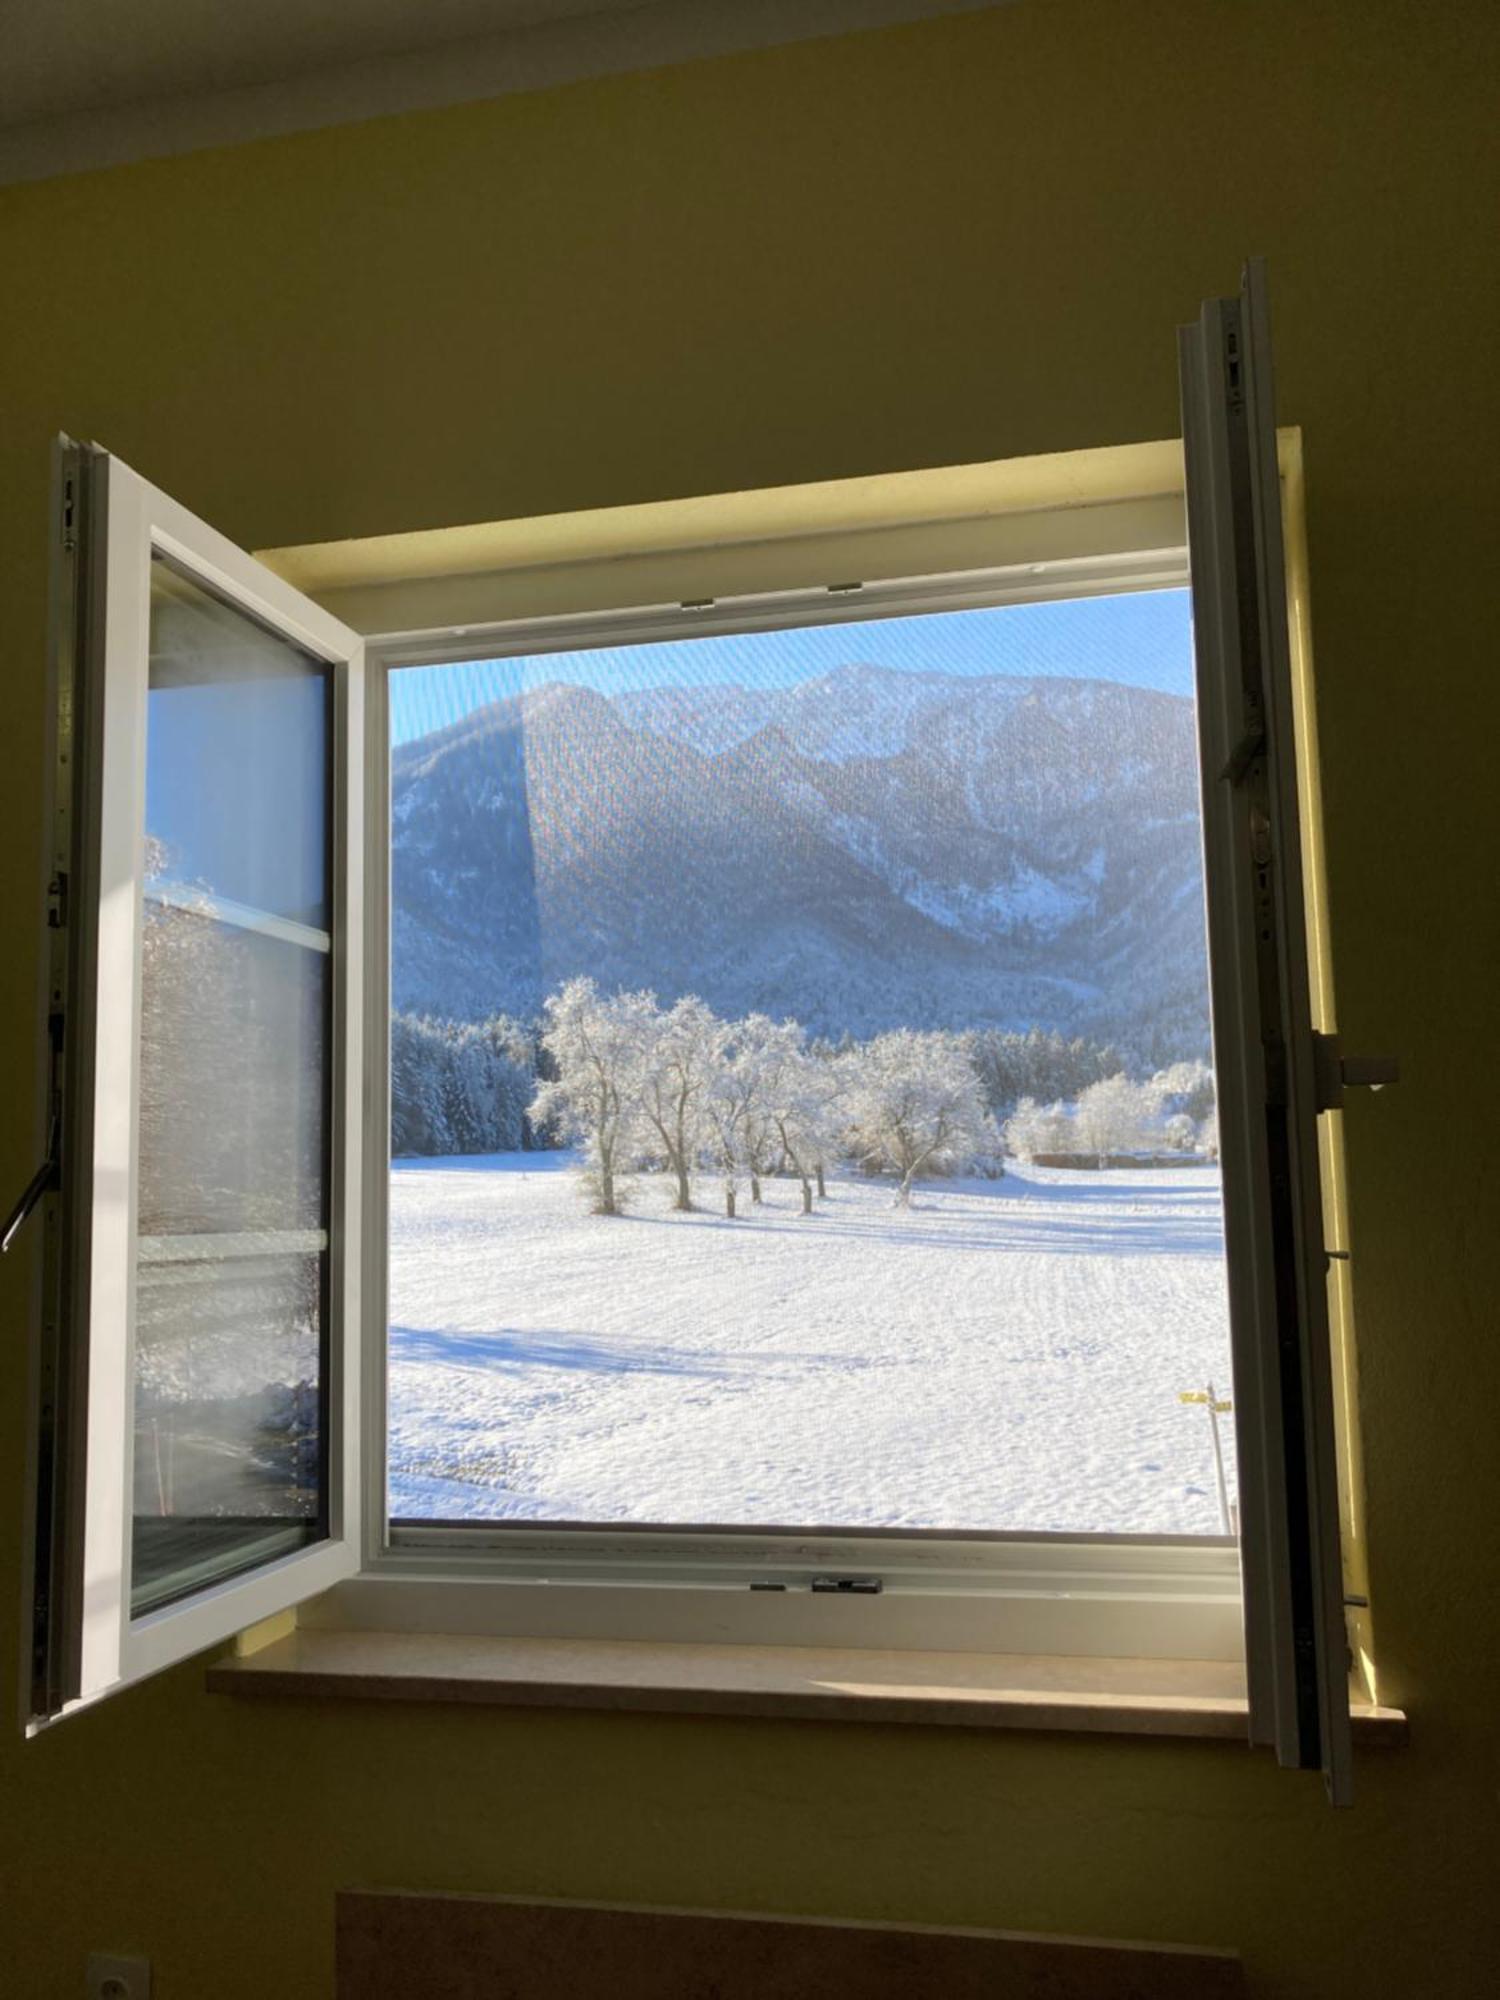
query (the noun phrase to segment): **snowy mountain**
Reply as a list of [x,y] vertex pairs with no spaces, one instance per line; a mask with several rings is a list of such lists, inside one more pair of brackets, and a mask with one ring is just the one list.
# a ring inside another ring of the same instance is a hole
[[834,672],[783,689],[750,690],[734,685],[657,689],[614,695],[611,703],[631,728],[644,728],[713,755],[747,740],[767,726],[779,726],[802,755],[832,762],[899,754],[907,745],[912,723],[919,715],[952,699],[956,678],[938,673],[899,673],[866,663],[852,663]]
[[1196,757],[1191,703],[1179,697],[1099,680],[895,672],[862,662],[786,688],[672,687],[613,695],[555,682],[478,710],[446,730],[400,748],[393,759],[393,998],[398,1009],[464,1019],[502,1010],[527,1016],[562,978],[589,971],[605,986],[652,986],[665,1001],[694,990],[721,1011],[793,1014],[819,1033],[864,1035],[897,1025],[1047,1027],[1106,1036],[1159,1057],[1205,1053],[1207,1012]]

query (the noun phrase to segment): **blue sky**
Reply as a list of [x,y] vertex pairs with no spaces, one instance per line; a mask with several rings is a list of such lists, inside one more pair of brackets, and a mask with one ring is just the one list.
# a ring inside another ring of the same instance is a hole
[[1189,592],[1181,589],[810,626],[780,630],[398,670],[390,678],[392,743],[402,743],[452,723],[481,705],[552,680],[564,680],[609,693],[653,687],[737,682],[750,687],[787,686],[855,662],[968,676],[1007,675],[1103,678],[1187,696],[1193,687]]

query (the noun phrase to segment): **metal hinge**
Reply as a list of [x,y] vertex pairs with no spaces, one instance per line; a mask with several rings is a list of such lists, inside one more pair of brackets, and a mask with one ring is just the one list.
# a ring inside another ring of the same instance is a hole
[[1342,1109],[1346,1087],[1362,1087],[1378,1090],[1399,1081],[1399,1059],[1395,1057],[1343,1056],[1339,1035],[1316,1032],[1312,1035],[1315,1109],[1319,1112]]
[[1245,382],[1239,317],[1237,311],[1226,329],[1225,350],[1226,374],[1229,408],[1236,417],[1244,413],[1246,399]]
[[867,1575],[851,1576],[825,1576],[812,1577],[810,1587],[813,1593],[824,1594],[880,1594],[883,1589],[883,1581],[880,1577]]

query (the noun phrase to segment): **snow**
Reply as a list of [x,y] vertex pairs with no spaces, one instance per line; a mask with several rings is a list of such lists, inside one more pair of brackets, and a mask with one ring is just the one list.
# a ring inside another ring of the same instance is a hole
[[892,883],[903,890],[907,902],[943,926],[979,937],[1006,933],[1022,925],[1050,937],[1089,911],[1096,898],[1067,880],[1055,880],[1020,862],[1007,879],[979,889],[962,880],[950,889],[920,880]]
[[[1092,1172],[1009,1166],[1004,1180],[922,1183],[910,1211],[894,1207],[890,1182],[835,1175],[812,1217],[802,1217],[797,1183],[773,1179],[757,1212],[741,1188],[741,1219],[669,1212],[666,1180],[639,1177],[627,1216],[606,1219],[585,1212],[573,1155],[538,1153],[394,1164],[391,1189],[390,1478],[396,1517],[1202,1534],[1221,1533],[1207,1412],[1178,1402],[1180,1391],[1230,1388],[1219,1187],[1213,1167]],[[1222,1426],[1233,1495],[1233,1423]]]

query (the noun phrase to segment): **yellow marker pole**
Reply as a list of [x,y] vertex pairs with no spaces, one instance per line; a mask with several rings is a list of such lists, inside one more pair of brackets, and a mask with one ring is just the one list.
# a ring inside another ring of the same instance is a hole
[[1219,1505],[1223,1532],[1227,1536],[1232,1536],[1235,1531],[1228,1496],[1219,1419],[1220,1414],[1232,1411],[1232,1401],[1216,1399],[1214,1387],[1210,1381],[1206,1391],[1180,1392],[1179,1401],[1185,1404],[1201,1404],[1206,1405],[1210,1419]]

